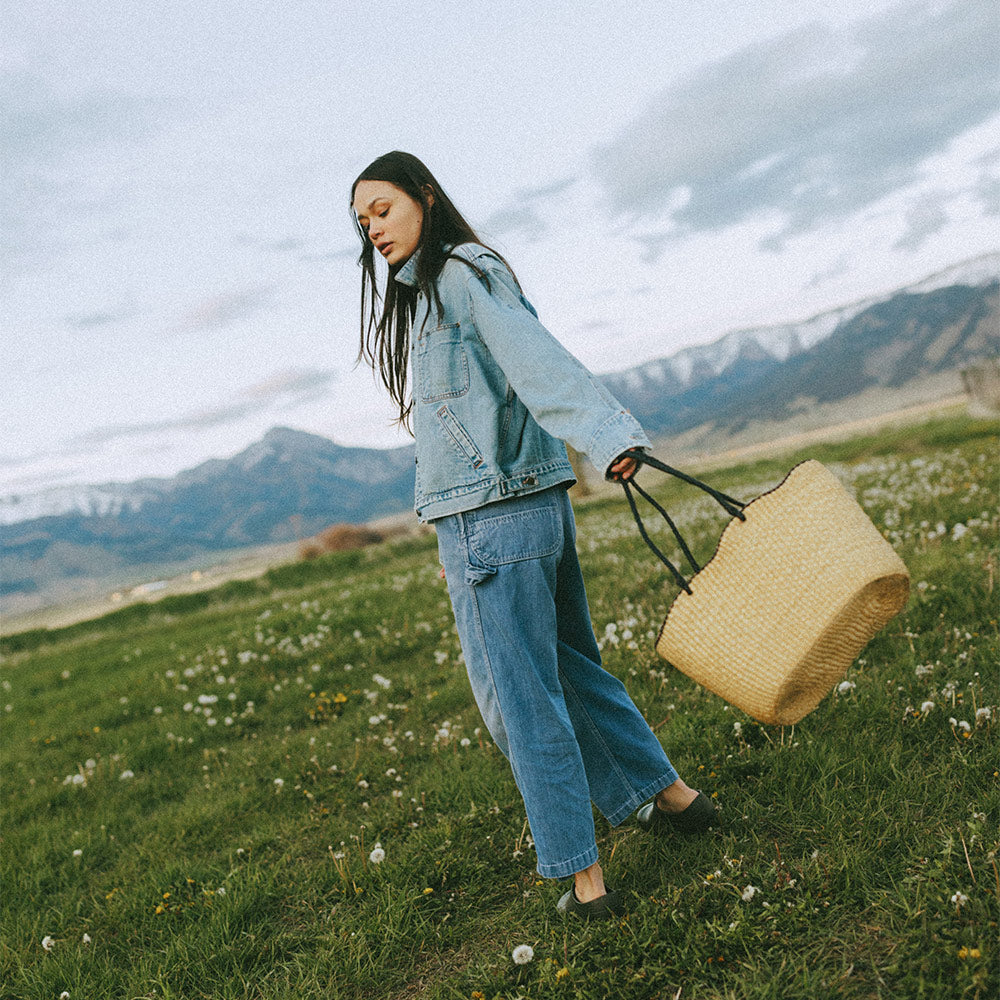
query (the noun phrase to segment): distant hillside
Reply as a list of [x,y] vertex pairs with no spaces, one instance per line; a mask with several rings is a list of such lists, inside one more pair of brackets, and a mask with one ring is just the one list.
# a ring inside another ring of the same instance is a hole
[[629,407],[647,430],[656,436],[680,433],[704,425],[734,433],[753,420],[780,421],[814,405],[847,400],[875,387],[895,388],[944,372],[956,372],[972,361],[1000,353],[1000,255],[991,255],[948,273],[957,283],[936,287],[928,281],[880,299],[832,311],[802,323],[734,332],[714,343],[603,378],[611,391]]
[[76,499],[83,504],[93,501],[96,509],[73,510],[1,526],[0,531],[4,568],[2,593],[28,593],[55,577],[95,577],[125,566],[182,560],[202,552],[295,540],[339,521],[360,522],[404,509],[412,503],[414,476],[412,447],[388,451],[340,447],[322,436],[279,427],[231,459],[209,461],[169,479],[145,479],[132,484],[110,484],[76,492]]
[[[407,510],[413,501],[413,447],[384,451],[341,447],[326,438],[286,428],[275,428],[234,458],[211,460],[171,478],[50,490],[30,495],[0,497],[0,551],[4,568],[0,593],[26,611],[52,581],[76,579],[93,587],[109,573],[131,566],[178,562],[205,553],[304,538],[337,521],[360,522]],[[959,369],[977,359],[1000,355],[1000,253],[972,260],[896,293],[822,313],[801,323],[736,331],[711,344],[689,349],[602,379],[655,439],[706,430],[701,439],[722,443],[752,423],[773,426],[810,412],[827,413],[832,405],[889,396],[902,387],[922,387],[947,374],[957,387]]]

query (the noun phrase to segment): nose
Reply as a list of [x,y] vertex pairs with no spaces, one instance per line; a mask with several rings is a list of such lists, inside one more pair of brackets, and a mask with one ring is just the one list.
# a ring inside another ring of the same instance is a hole
[[369,222],[368,233],[370,239],[373,244],[377,242],[378,238],[382,233],[383,229],[382,220],[377,218],[377,217]]

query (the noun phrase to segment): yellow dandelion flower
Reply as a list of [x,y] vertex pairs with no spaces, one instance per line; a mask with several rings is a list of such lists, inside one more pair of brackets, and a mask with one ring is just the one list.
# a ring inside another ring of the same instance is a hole
[[423,890],[423,894],[426,895],[430,894],[434,892],[434,890],[432,887],[428,887]]
[[555,975],[557,980],[561,980],[569,976],[569,968],[564,966],[558,970]]
[[969,949],[969,957],[976,959],[980,958],[981,954],[980,949],[976,948]]
[[968,949],[964,946],[958,949],[958,957],[963,960],[967,958],[969,953]]
[[171,894],[170,892],[164,892],[162,897],[165,901],[166,900],[170,898]]
[[348,700],[346,695],[342,693],[338,692],[333,699],[334,704],[343,704]]

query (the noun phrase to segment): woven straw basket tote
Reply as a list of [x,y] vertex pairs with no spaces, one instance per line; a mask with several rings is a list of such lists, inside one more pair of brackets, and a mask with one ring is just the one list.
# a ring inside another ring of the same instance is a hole
[[[670,608],[656,643],[657,652],[682,672],[759,721],[771,724],[793,724],[812,711],[843,675],[868,641],[906,606],[910,579],[905,565],[850,494],[820,462],[809,460],[795,467],[778,486],[745,505],[637,450],[629,453],[641,463],[678,477],[710,494],[734,517],[724,530],[712,560],[699,569],[668,513],[633,480],[622,483],[640,532],[654,553],[668,566],[683,589]],[[663,515],[696,573],[688,582],[647,536],[631,490],[638,492]]]

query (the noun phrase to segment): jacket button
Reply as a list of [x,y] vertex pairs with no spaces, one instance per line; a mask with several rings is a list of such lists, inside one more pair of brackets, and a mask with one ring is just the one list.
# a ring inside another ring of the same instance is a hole
[[523,478],[523,484],[526,486],[532,486],[537,485],[537,480],[535,476],[530,475]]

